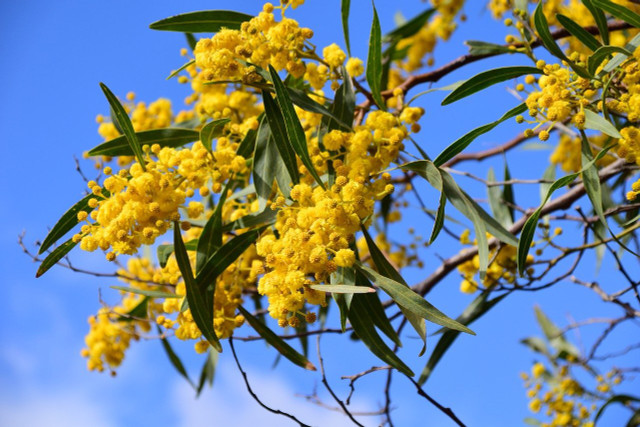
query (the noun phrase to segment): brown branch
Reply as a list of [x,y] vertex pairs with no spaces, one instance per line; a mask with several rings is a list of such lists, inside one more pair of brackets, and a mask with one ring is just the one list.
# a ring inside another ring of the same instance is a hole
[[[466,54],[461,56],[437,69],[421,74],[414,75],[408,78],[396,88],[400,88],[405,93],[412,88],[420,84],[430,82],[436,82],[443,77],[460,68],[468,64],[484,59],[502,54],[503,53],[494,53],[490,54],[476,55]],[[612,21],[608,23],[608,29],[612,31],[624,30],[632,26],[624,21]],[[553,31],[551,35],[554,40],[561,39],[572,35],[564,28]],[[583,29],[591,34],[599,34],[598,26],[588,26]],[[395,89],[384,90],[381,94],[385,99],[391,97]],[[367,109],[373,105],[368,99],[358,106],[363,109]],[[530,44],[532,48],[541,47],[541,42],[539,39]],[[516,48],[524,47],[521,43],[516,43],[512,45]]]
[[452,408],[445,407],[438,402],[425,392],[418,382],[416,382],[412,377],[406,376],[414,385],[416,387],[418,394],[426,399],[435,406],[442,412],[455,422],[458,426],[465,427],[465,425],[455,414],[451,409]]
[[350,392],[346,400],[346,404],[348,405],[350,404],[350,400],[352,396],[355,391],[354,383],[359,379],[371,373],[383,370],[393,369],[389,365],[381,367],[373,367],[367,370],[354,375],[348,376],[342,376],[341,378],[350,380],[349,386],[350,388]]
[[[472,259],[478,252],[477,246],[463,251],[443,261],[441,265],[426,279],[412,287],[417,293],[424,296],[439,282],[459,265]],[[570,205],[584,195],[586,191],[583,184],[580,182],[563,195],[547,203],[542,209],[541,216],[563,209],[567,209]],[[624,168],[625,164],[625,160],[619,160],[600,170],[599,175],[602,183],[614,176]],[[529,217],[535,210],[530,208],[517,222],[513,224],[509,230],[514,235],[520,232]],[[489,240],[489,246],[494,247],[499,241],[494,237]]]
[[291,414],[284,412],[280,410],[274,409],[264,404],[255,393],[250,386],[246,372],[242,368],[236,353],[233,342],[233,337],[229,337],[229,344],[234,358],[238,368],[241,373],[248,391],[254,400],[262,407],[270,412],[278,415],[282,415],[289,418],[297,423],[302,427],[310,427],[309,425],[305,424],[299,420]]
[[356,426],[365,427],[355,419],[353,415],[348,409],[343,401],[338,397],[330,386],[326,377],[324,368],[323,359],[321,355],[320,346],[320,335],[318,335],[316,340],[317,344],[317,351],[322,379],[322,383],[333,398],[338,404],[342,409],[342,410]]

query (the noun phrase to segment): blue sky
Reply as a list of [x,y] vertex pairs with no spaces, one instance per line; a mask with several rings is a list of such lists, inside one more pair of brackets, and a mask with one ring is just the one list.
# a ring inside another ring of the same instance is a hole
[[[4,273],[4,319],[0,326],[0,424],[10,426],[47,425],[84,426],[172,425],[187,426],[202,422],[218,425],[288,425],[286,420],[263,411],[246,393],[227,346],[221,356],[214,386],[195,401],[192,391],[171,366],[157,341],[134,343],[116,378],[88,372],[79,354],[88,326],[85,320],[99,308],[98,288],[106,295],[114,281],[78,275],[56,267],[39,280],[34,280],[36,265],[17,247],[17,235],[26,230],[26,243],[31,246],[82,193],[84,185],[76,171],[73,158],[100,142],[94,117],[109,110],[97,83],[102,80],[119,96],[133,89],[139,100],[152,101],[161,96],[170,98],[177,112],[188,89],[164,78],[185,61],[178,54],[185,41],[180,34],[150,31],[149,22],[185,11],[229,8],[227,1],[112,1],[108,2],[50,1],[0,2],[0,57],[5,58],[0,73],[0,126],[2,130],[0,192],[5,208],[0,211],[1,269]],[[565,325],[569,320],[620,315],[619,310],[601,303],[593,293],[568,282],[546,291],[514,295],[473,326],[478,336],[461,336],[427,384],[427,391],[458,414],[469,425],[519,425],[530,412],[518,372],[529,369],[536,357],[517,342],[524,337],[540,334],[534,321],[533,306],[538,303],[556,322]],[[246,345],[238,343],[237,349],[254,387],[269,405],[289,410],[304,421],[316,425],[347,425],[347,420],[336,413],[321,409],[298,395],[317,391],[325,402],[332,403],[323,391],[319,375],[282,363],[271,369],[276,353],[259,342]],[[432,156],[469,129],[494,120],[518,102],[502,87],[496,87],[449,107],[440,107],[441,91],[420,99],[426,110],[419,141]],[[326,336],[321,343],[331,385],[344,397],[348,393],[347,382],[338,378],[383,364],[346,337]],[[469,19],[449,41],[437,47],[437,65],[466,52],[462,41],[469,38],[500,43],[505,30],[474,0],[465,10]],[[452,423],[420,397],[406,380],[396,376],[392,389],[396,395],[395,425],[415,425],[427,420],[430,426],[448,426]],[[338,2],[313,1],[288,15],[313,29],[318,47],[334,42],[343,45]],[[431,293],[428,300],[453,317],[473,299],[458,292],[459,277],[451,275]],[[354,55],[365,58],[371,14],[369,1],[352,0],[351,43]],[[512,174],[525,178],[539,177],[547,164],[548,151],[519,151],[508,155]],[[378,373],[361,380],[353,405],[355,410],[376,410],[382,402],[381,385],[385,374]],[[409,18],[425,8],[424,2],[377,2],[383,32],[394,28],[393,16],[399,9]],[[516,58],[497,58],[469,65],[442,80],[441,86],[469,77],[480,70],[517,63]],[[515,124],[507,124],[475,141],[475,149],[486,148],[509,138],[516,130]],[[418,359],[419,344],[408,336],[401,354],[419,374],[427,358]],[[109,271],[101,255],[75,252],[74,263],[98,271]],[[194,377],[202,364],[187,345],[174,344]],[[612,290],[620,282],[608,258],[597,280]],[[406,270],[407,282],[416,283],[438,265],[431,251],[424,271]],[[425,235],[432,225],[415,209],[404,218]],[[610,350],[623,348],[632,329],[621,328],[610,337]],[[449,255],[457,246],[447,236],[441,235],[435,252]],[[235,8],[255,15],[262,3],[254,0],[234,3]],[[529,207],[538,204],[538,188],[527,188],[521,201]],[[626,414],[612,408],[604,425],[618,425]],[[622,366],[639,365],[639,351],[616,360]],[[588,257],[579,274],[585,279],[592,277],[593,259]],[[587,345],[598,332],[598,326],[583,329],[582,338]],[[484,177],[488,166],[469,163],[464,167]],[[425,200],[435,208],[436,196],[426,191]],[[378,417],[362,418],[366,425],[377,425]],[[395,226],[394,233],[405,233],[409,224]],[[638,388],[637,380],[626,385],[628,392]],[[461,179],[459,183],[479,191],[479,187]],[[501,159],[491,164],[500,171]]]

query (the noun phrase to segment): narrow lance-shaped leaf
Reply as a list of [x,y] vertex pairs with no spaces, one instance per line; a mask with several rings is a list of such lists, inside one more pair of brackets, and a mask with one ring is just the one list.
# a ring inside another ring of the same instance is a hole
[[566,16],[561,14],[557,14],[556,18],[560,23],[569,33],[575,37],[587,47],[591,50],[595,51],[603,45],[591,34],[585,30],[582,26]]
[[195,64],[195,59],[193,59],[184,64],[180,67],[172,72],[166,79],[166,80],[170,80],[172,78],[176,76],[182,71],[189,67],[191,65]]
[[77,243],[70,239],[65,242],[56,248],[43,260],[36,273],[36,278],[40,277],[54,265],[64,257],[69,252],[75,247]]
[[201,371],[199,379],[198,386],[196,390],[198,397],[204,387],[205,383],[209,383],[210,388],[213,384],[214,377],[218,359],[218,352],[212,351],[208,351],[206,359]]
[[163,332],[160,327],[156,324],[157,331],[161,338],[161,343],[169,359],[176,370],[188,381],[191,386],[195,388],[194,384],[188,375],[183,363],[179,357],[175,352],[171,346],[167,339],[163,334]]
[[[628,57],[626,54],[618,53],[612,58],[608,62],[603,68],[599,75],[602,76],[607,73],[611,72],[624,62]],[[636,34],[625,46],[624,49],[630,52],[634,52],[637,47],[640,46],[640,34]],[[607,87],[609,84],[607,82]]]
[[623,138],[613,124],[598,114],[590,110],[586,109],[584,110],[585,116],[584,128],[600,131],[608,135],[618,139]]
[[359,286],[342,284],[332,284],[330,285],[310,285],[310,288],[318,291],[330,293],[343,293],[341,294],[350,293],[375,293],[376,289],[363,286]]
[[223,235],[222,224],[222,210],[229,190],[232,184],[232,178],[230,178],[222,191],[215,208],[212,214],[206,223],[198,239],[196,259],[196,274],[200,274],[204,265],[206,260],[216,251],[222,246],[222,239]]
[[[500,187],[496,185],[489,185],[487,188],[491,210],[496,219],[507,227],[512,226],[512,220],[510,211],[505,202],[503,193]],[[496,183],[495,173],[492,168],[490,168],[487,177],[487,183]]]
[[501,117],[495,121],[477,128],[469,132],[451,144],[436,157],[433,162],[437,166],[441,166],[456,155],[460,153],[474,141],[478,137],[490,131],[503,122],[507,120],[523,113],[528,109],[526,103],[523,103],[508,111]]
[[623,48],[616,46],[603,46],[599,48],[588,58],[587,65],[589,73],[594,74],[603,61],[615,53],[618,53],[627,57],[633,55],[629,51]]
[[408,366],[389,348],[377,333],[363,300],[360,297],[364,295],[355,295],[351,304],[349,315],[349,319],[354,331],[357,335],[373,354],[385,362],[407,375],[412,377],[415,375]]
[[[604,213],[602,201],[602,194],[601,185],[596,165],[592,163],[587,167],[586,165],[593,160],[593,157],[590,144],[585,132],[581,130],[581,154],[583,173],[582,171],[583,184],[596,214],[603,225],[608,228]],[[599,236],[602,238],[605,236]]]
[[615,17],[624,21],[637,28],[640,28],[640,16],[627,7],[614,3],[609,0],[592,0],[594,5],[609,13]]
[[[354,294],[352,293],[333,293],[332,296],[338,306],[340,313],[340,322],[342,331],[345,332],[348,315],[350,307]],[[331,285],[341,284],[345,284],[349,286],[355,286],[355,274],[353,269],[351,268],[338,267],[337,271],[331,274],[330,279]]]
[[513,66],[509,67],[498,68],[480,73],[466,81],[459,86],[454,90],[442,101],[442,105],[447,105],[473,94],[493,85],[505,81],[528,74],[540,74],[543,72],[538,68],[526,66]]
[[[627,406],[631,402],[640,402],[640,398],[634,396],[622,394],[618,394],[611,397],[601,406],[596,414],[594,419],[594,423],[597,423],[607,407],[613,403],[619,403]],[[628,424],[628,427],[633,427],[635,424]]]
[[[443,332],[441,336],[433,350],[425,367],[417,382],[422,385],[426,382],[440,360],[460,334],[460,332],[446,329],[435,333]],[[484,315],[498,303],[509,294],[504,294],[489,301],[487,301],[490,292],[484,292],[473,301],[456,320],[461,323],[468,326],[476,320]]]
[[473,40],[469,40],[464,42],[469,48],[469,54],[474,56],[489,55],[493,55],[507,53],[520,53],[518,50],[512,49],[507,46],[491,43],[480,41]]
[[266,117],[277,148],[281,158],[288,172],[292,182],[295,184],[299,183],[299,174],[295,152],[289,142],[284,122],[281,111],[269,92],[265,91],[262,92]]
[[181,298],[182,296],[173,293],[162,291],[142,289],[122,286],[109,286],[114,289],[130,293],[137,294],[153,298]]
[[[150,145],[157,144],[161,147],[166,147],[175,148],[199,140],[199,132],[191,129],[177,128],[164,128],[137,132],[135,133],[139,143],[142,145]],[[97,156],[101,155],[108,156],[132,156],[134,153],[130,145],[126,136],[120,136],[103,143],[95,147],[87,153],[91,156]]]
[[[343,82],[338,89],[335,96],[334,101],[331,107],[331,111],[333,115],[344,123],[351,125],[353,122],[355,107],[355,95],[352,80],[344,67],[342,70]],[[328,125],[328,131],[335,129],[339,129],[340,125],[336,120],[327,119]]]
[[282,355],[295,364],[309,370],[315,371],[316,369],[314,365],[304,356],[298,352],[280,338],[265,324],[260,321],[244,308],[240,305],[238,309],[248,322],[256,331],[260,335]]
[[[74,228],[78,223],[77,214],[82,211],[89,213],[94,208],[90,208],[88,204],[89,200],[98,197],[92,194],[89,194],[79,201],[66,211],[54,226],[49,232],[40,246],[37,254],[42,254],[68,232]],[[103,195],[106,197],[110,196],[108,190],[103,190]]]
[[118,123],[124,134],[131,149],[143,170],[146,170],[146,164],[143,155],[142,149],[130,119],[120,102],[117,98],[105,84],[101,83],[99,84],[106,97],[113,111],[114,115],[113,119]]
[[433,8],[429,8],[408,21],[399,26],[395,29],[384,36],[384,40],[388,41],[393,40],[401,40],[412,36],[422,29],[429,19],[437,10]]
[[[352,304],[358,300],[368,313],[368,317],[373,323],[373,324],[399,347],[403,346],[395,329],[391,323],[382,304],[377,292],[376,293],[354,294]],[[373,287],[368,278],[355,268],[345,269],[344,279],[350,279],[352,275],[355,284],[359,286],[368,287]],[[352,283],[351,281],[345,280],[345,283]]]
[[514,195],[513,186],[511,183],[506,183],[511,180],[511,174],[508,165],[507,160],[505,155],[504,164],[504,179],[505,183],[503,189],[503,197],[506,203],[510,213],[510,217],[512,224],[515,218],[515,208],[514,210],[515,203],[515,199]]
[[350,6],[351,0],[341,0],[341,15],[344,37],[348,55],[351,56],[350,42],[349,31],[349,22]]
[[[165,268],[169,257],[173,254],[174,250],[174,244],[164,244],[157,247],[157,257],[159,264],[162,268]],[[194,251],[197,249],[198,239],[193,239],[185,243],[185,246],[188,251]]]
[[583,0],[583,5],[587,8],[594,18],[604,45],[609,45],[609,34],[606,17],[601,9],[594,6],[593,4],[593,0]]
[[207,305],[204,300],[205,296],[201,291],[196,280],[193,276],[189,258],[180,231],[180,226],[178,222],[174,222],[174,244],[177,263],[184,281],[186,290],[186,299],[194,321],[202,334],[207,340],[218,352],[222,352],[222,348],[213,326],[213,313],[207,309]]
[[244,252],[249,246],[255,242],[264,228],[249,231],[233,238],[216,250],[206,261],[197,277],[198,284],[203,288],[210,289],[214,287],[216,278]]
[[583,169],[575,173],[563,177],[557,180],[550,186],[540,205],[526,221],[522,229],[519,241],[517,245],[517,262],[519,275],[522,275],[526,265],[526,259],[531,246],[539,218],[543,208],[551,196],[556,190],[565,186],[572,182],[582,173],[584,168],[592,165],[606,154],[612,145],[610,143],[600,151],[593,159],[583,166]]
[[208,151],[212,151],[212,140],[221,136],[224,130],[226,124],[232,121],[228,118],[223,118],[208,123],[201,129],[200,134],[200,139],[202,143]]
[[305,133],[286,89],[276,70],[270,64],[269,69],[270,73],[277,97],[276,99],[284,120],[286,132],[290,143],[304,165],[319,185],[323,188],[325,187],[318,174],[309,155]]
[[259,203],[258,211],[262,212],[265,208],[272,191],[273,183],[280,160],[279,156],[273,159],[273,154],[277,154],[277,150],[272,150],[270,145],[274,143],[271,138],[271,133],[268,126],[263,119],[258,128],[258,135],[256,141],[256,148],[254,152],[252,174],[255,190]]
[[[382,252],[377,246],[364,226],[361,229],[365,238],[372,259],[379,272],[384,276],[394,281],[403,285],[409,290],[409,287],[400,274],[390,263]],[[423,317],[406,307],[399,304],[402,312],[423,341],[423,347],[419,354],[422,355],[426,349],[426,325]],[[365,276],[367,275],[361,271]]]
[[406,308],[411,311],[432,322],[448,328],[457,330],[474,335],[476,334],[465,326],[445,315],[419,295],[406,286],[394,280],[387,278],[369,267],[356,260],[355,268],[370,280],[386,292],[399,305]]
[[165,31],[176,31],[190,33],[201,33],[205,32],[214,33],[223,28],[234,29],[239,30],[242,23],[250,20],[252,16],[239,12],[223,10],[210,10],[206,11],[199,11],[186,13],[169,17],[150,24],[150,29]]
[[375,6],[372,1],[373,11],[373,16],[369,42],[369,46],[366,71],[366,79],[368,83],[374,100],[380,109],[386,110],[386,105],[381,93],[382,67],[382,52],[381,29],[377,12]]

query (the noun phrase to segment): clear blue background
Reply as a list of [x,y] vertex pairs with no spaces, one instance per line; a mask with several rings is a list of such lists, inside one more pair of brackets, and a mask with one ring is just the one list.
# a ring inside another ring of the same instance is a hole
[[[87,317],[99,308],[98,288],[108,295],[114,281],[79,275],[57,267],[39,280],[33,279],[37,266],[17,247],[17,235],[26,229],[26,243],[32,248],[61,214],[83,194],[84,184],[75,170],[74,157],[100,142],[94,117],[109,110],[97,82],[103,81],[120,96],[133,89],[139,100],[152,101],[161,96],[171,98],[177,113],[188,89],[164,78],[184,62],[178,50],[185,45],[181,34],[148,30],[149,22],[191,10],[235,8],[255,15],[262,2],[174,1],[46,1],[0,2],[0,115],[1,145],[0,192],[3,203],[0,220],[4,304],[0,329],[0,426],[62,425],[67,426],[194,425],[198,422],[221,426],[288,425],[289,421],[263,411],[247,394],[227,346],[221,356],[213,390],[206,390],[198,401],[184,380],[175,373],[157,341],[133,343],[116,378],[87,371],[79,353],[88,328]],[[528,335],[539,335],[532,308],[538,303],[559,324],[591,317],[620,316],[620,309],[601,303],[595,294],[565,281],[546,291],[514,295],[472,326],[478,336],[461,336],[425,387],[430,394],[457,413],[469,426],[518,426],[529,413],[519,371],[528,370],[536,357],[517,342]],[[238,342],[237,349],[256,391],[269,405],[286,410],[313,425],[348,425],[347,418],[307,402],[302,396],[317,390],[323,402],[333,405],[320,383],[320,375],[281,363],[272,369],[275,353],[260,342],[246,345]],[[420,102],[427,109],[419,142],[433,156],[454,139],[480,124],[494,120],[517,102],[501,85],[449,107],[439,107],[442,91],[427,95]],[[338,378],[383,364],[344,336],[323,337],[322,346],[329,380],[341,396],[347,396],[347,382]],[[505,28],[491,18],[480,2],[472,1],[465,10],[469,18],[448,42],[437,45],[437,66],[466,52],[462,41],[469,38],[501,43]],[[449,426],[453,423],[418,396],[407,380],[396,375],[393,384],[395,425]],[[314,29],[314,43],[321,47],[336,41],[343,46],[338,2],[312,1],[287,15]],[[459,279],[454,272],[429,295],[430,301],[453,317],[473,299],[458,292]],[[369,1],[352,1],[351,37],[354,55],[365,58],[372,10]],[[383,403],[381,389],[386,374],[377,372],[359,381],[353,411],[376,411]],[[549,151],[518,151],[508,155],[513,175],[525,178],[539,177],[546,166]],[[409,18],[427,6],[421,1],[377,2],[384,33],[394,27],[393,15],[399,10]],[[443,233],[435,248],[425,253],[425,271],[407,270],[407,282],[414,284],[438,266],[435,254],[450,255],[459,246]],[[510,57],[487,60],[458,70],[437,85],[443,86],[495,66],[519,63],[520,59]],[[410,224],[427,236],[432,223],[415,208],[404,217],[407,222],[394,228],[394,236],[402,235]],[[508,124],[476,141],[473,148],[483,149],[504,141],[516,133],[516,125]],[[419,343],[408,334],[401,354],[418,374],[427,358],[417,358]],[[98,271],[109,271],[102,254],[73,253],[74,264]],[[624,285],[608,257],[598,279],[608,291]],[[202,359],[193,354],[191,345],[174,344],[193,376],[198,374]],[[616,350],[624,347],[638,329],[622,328],[614,333],[603,349]],[[627,414],[613,407],[602,425],[621,425]],[[518,202],[528,207],[538,204],[538,188],[530,187]],[[587,257],[578,275],[586,279],[594,277],[593,258]],[[592,325],[582,329],[582,341],[588,346],[601,328]],[[621,366],[639,365],[639,351],[615,360]],[[462,166],[484,177],[488,166],[469,163]],[[460,178],[459,183],[476,190],[475,196],[485,197],[481,188]],[[436,197],[425,188],[425,201],[435,209]],[[378,425],[380,417],[360,417],[366,425]],[[628,258],[633,273],[638,277],[637,262]],[[633,393],[637,380],[621,388]],[[314,339],[310,359],[316,363]],[[491,164],[501,171],[501,159]],[[84,163],[85,170],[91,174],[91,163]]]

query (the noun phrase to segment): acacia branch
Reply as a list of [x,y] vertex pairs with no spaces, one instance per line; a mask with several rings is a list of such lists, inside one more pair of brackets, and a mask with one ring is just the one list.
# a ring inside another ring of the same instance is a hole
[[[472,259],[478,252],[478,247],[473,247],[465,250],[449,258],[445,259],[442,263],[431,275],[421,282],[413,286],[412,289],[424,297],[431,289],[459,265]],[[547,203],[541,210],[541,216],[560,210],[567,209],[574,202],[583,196],[586,192],[584,185],[581,181],[563,195]],[[604,182],[614,176],[622,170],[626,164],[624,160],[618,160],[599,171],[600,182]],[[510,227],[509,231],[515,235],[519,233],[530,216],[536,210],[530,209],[521,218]],[[496,237],[489,239],[489,246],[494,247],[500,242]]]
[[280,410],[271,408],[262,402],[252,389],[248,380],[247,374],[242,368],[236,353],[233,342],[233,337],[229,337],[229,344],[234,358],[238,368],[241,373],[248,391],[254,400],[262,407],[270,412],[278,415],[282,415],[298,423],[300,427],[310,427],[309,425],[305,424],[299,420],[291,414],[284,412]]

